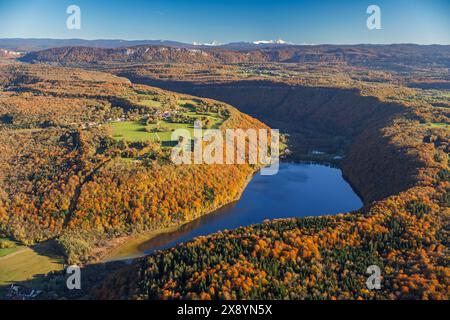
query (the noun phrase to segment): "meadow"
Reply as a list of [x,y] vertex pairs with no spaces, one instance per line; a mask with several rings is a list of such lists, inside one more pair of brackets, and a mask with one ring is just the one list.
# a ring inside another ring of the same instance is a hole
[[143,121],[124,121],[122,122],[114,122],[109,125],[112,129],[113,133],[113,138],[119,141],[124,140],[129,142],[156,141],[162,142],[171,141],[171,135],[173,130],[180,128],[187,129],[192,126],[185,124],[180,124],[170,123],[165,121],[161,121],[160,124],[166,126],[172,130],[160,132],[150,132],[145,129],[148,128],[156,128],[158,125],[146,125],[141,122]]
[[49,242],[46,242],[29,247],[17,245],[8,253],[0,249],[0,286],[6,286],[12,283],[23,281],[32,280],[37,275],[42,274],[46,274],[51,271],[60,270],[63,268],[63,258],[58,252],[54,245]]
[[444,128],[449,129],[450,125],[447,123],[439,122],[436,122],[428,124],[433,128]]
[[0,238],[0,258],[8,255],[15,252],[21,248],[15,241],[10,240],[6,238]]
[[[115,140],[119,141],[124,140],[128,142],[132,142],[155,141],[159,142],[163,145],[167,145],[173,142],[172,137],[173,130],[182,129],[188,130],[192,137],[194,128],[193,123],[179,123],[166,120],[161,120],[153,124],[147,124],[141,120],[136,120],[134,121],[129,121],[113,122],[108,125],[112,130],[112,135]],[[209,119],[209,124],[203,128],[206,129],[218,129],[224,120],[219,118],[218,115],[210,112],[206,113],[198,113],[194,111],[187,111],[180,114],[194,119]]]

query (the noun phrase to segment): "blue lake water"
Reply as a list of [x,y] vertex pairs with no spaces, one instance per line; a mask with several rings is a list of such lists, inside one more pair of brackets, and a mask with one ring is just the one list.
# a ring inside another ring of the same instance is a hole
[[318,164],[281,163],[279,172],[275,175],[269,176],[263,176],[258,173],[252,179],[242,195],[241,199],[214,212],[184,225],[174,232],[165,233],[136,245],[134,252],[129,258],[152,253],[153,251],[171,247],[199,236],[208,234],[227,229],[234,229],[239,227],[261,222],[267,219],[335,214],[355,210],[361,208],[363,204],[361,200],[351,187],[343,178],[340,169]]

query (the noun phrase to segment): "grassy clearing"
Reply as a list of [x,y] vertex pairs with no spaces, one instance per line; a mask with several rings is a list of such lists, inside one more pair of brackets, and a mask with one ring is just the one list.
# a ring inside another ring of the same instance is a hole
[[428,125],[434,128],[447,128],[447,130],[450,126],[449,124],[445,123],[429,123]]
[[140,105],[141,104],[149,107],[153,107],[158,108],[162,106],[162,104],[159,100],[159,98],[157,95],[145,94],[139,94],[138,96]]
[[56,253],[52,245],[48,243],[43,243],[32,247],[22,247],[14,253],[0,258],[0,286],[3,286],[18,282],[30,280],[35,276],[45,274],[51,271],[63,269],[63,258]]
[[19,245],[15,242],[11,240],[4,238],[0,238],[0,257],[4,257],[17,251],[23,247]]
[[224,120],[217,116],[217,114],[209,112],[207,113],[197,113],[194,111],[187,111],[189,112],[184,112],[181,114],[195,118],[199,118],[204,117],[210,120],[211,122],[211,124],[205,129],[218,129],[223,122],[223,121]]
[[[179,129],[184,129],[189,131],[192,137],[193,135],[193,124],[187,123],[176,123],[162,120],[155,124],[151,124],[147,125],[140,121],[131,121],[115,122],[108,124],[112,130],[113,138],[119,141],[124,140],[130,142],[155,141],[161,142],[163,145],[172,142],[171,136],[174,130]],[[199,114],[193,111],[188,111],[181,114],[197,119],[204,118],[209,119],[209,125],[206,129],[215,129],[219,128],[223,121],[223,120],[213,113],[203,113]]]
[[142,99],[144,100],[140,100],[140,104],[144,105],[148,107],[160,108],[162,105],[163,104],[159,101],[157,101],[150,99]]
[[153,133],[147,132],[145,130],[146,126],[139,121],[125,121],[121,122],[115,122],[108,124],[112,130],[113,134],[113,138],[119,141],[124,140],[131,142],[135,142],[146,141],[150,140],[153,141],[158,140],[157,136]]
[[147,132],[145,128],[153,129],[158,126],[155,124],[146,125],[139,121],[125,121],[123,122],[116,122],[109,124],[113,132],[113,138],[117,140],[124,140],[129,142],[156,141],[163,143],[171,141],[171,135],[174,130],[179,129],[185,129],[189,130],[192,135],[193,130],[193,126],[191,124],[173,123],[162,121],[159,122],[159,126],[170,129],[166,131],[156,132]]
[[194,106],[198,105],[199,102],[193,99],[186,99],[182,98],[177,101],[177,104],[184,107],[190,106]]
[[151,124],[146,127],[150,129],[155,129],[159,126],[168,129],[168,131],[162,131],[155,133],[157,136],[159,141],[163,143],[172,141],[171,136],[173,131],[177,129],[184,129],[189,131],[192,136],[193,134],[193,124],[175,123],[168,122],[164,121],[159,121],[158,125],[154,124]]

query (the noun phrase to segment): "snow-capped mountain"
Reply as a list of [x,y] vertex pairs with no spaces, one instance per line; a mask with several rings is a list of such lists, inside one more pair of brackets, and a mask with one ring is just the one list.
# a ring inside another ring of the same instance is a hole
[[194,42],[193,45],[196,46],[221,46],[225,44],[219,42],[215,40],[209,43],[202,43]]
[[276,39],[278,40],[262,40],[254,41],[251,43],[258,45],[264,44],[287,45],[292,45],[293,43],[288,42],[281,39]]

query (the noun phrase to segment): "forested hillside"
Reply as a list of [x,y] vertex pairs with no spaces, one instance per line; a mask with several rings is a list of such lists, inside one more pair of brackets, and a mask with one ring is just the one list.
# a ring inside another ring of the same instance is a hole
[[[407,77],[383,71],[384,76],[392,78],[387,83],[363,81],[357,71],[348,74],[337,72],[329,78],[311,70],[290,79],[275,74],[272,81],[252,78],[248,82],[238,78],[209,83],[204,74],[178,82],[159,76],[148,68],[119,67],[144,82],[225,101],[287,133],[295,150],[294,156],[307,155],[313,147],[333,155],[345,154],[340,163],[345,175],[364,199],[366,206],[360,211],[338,216],[275,221],[200,238],[142,259],[113,276],[94,292],[94,296],[105,298],[174,299],[188,298],[197,299],[318,299],[386,299],[449,299],[450,283],[448,242],[449,238],[449,115],[449,97],[446,91],[414,89],[403,86],[408,83]],[[381,267],[384,282],[380,291],[367,290],[365,283],[367,267],[373,263]],[[233,73],[225,67],[224,78]],[[177,72],[182,74],[183,67],[177,66]]]
[[[450,282],[448,245],[449,237],[449,183],[448,152],[443,141],[448,141],[448,129],[423,129],[406,121],[398,120],[380,131],[385,136],[376,138],[368,136],[370,130],[356,141],[349,158],[366,162],[354,164],[356,171],[366,169],[364,175],[349,178],[360,182],[363,196],[371,197],[375,191],[369,186],[376,186],[384,190],[395,190],[397,183],[389,180],[408,170],[416,172],[415,178],[399,193],[370,204],[361,211],[339,216],[280,220],[199,238],[171,249],[158,252],[135,263],[110,277],[102,286],[93,291],[95,297],[118,299],[360,299],[448,299]],[[367,277],[366,270],[371,264],[381,267],[383,277],[381,290],[368,290],[365,284]],[[382,144],[388,144],[393,154],[386,154],[386,146]],[[402,163],[395,163],[399,156]]]
[[450,66],[450,46],[420,46],[408,44],[401,45],[326,45],[308,46],[290,45],[268,48],[240,50],[231,50],[226,47],[210,48],[204,46],[200,47],[182,47],[150,45],[133,46],[118,48],[72,47],[60,47],[30,53],[24,56],[22,60],[28,62],[47,62],[69,64],[85,64],[92,63],[99,64],[136,63],[171,63],[175,62],[182,63],[276,63],[311,63],[315,62],[346,63],[356,66],[368,66],[380,68],[388,68],[402,69],[404,65],[441,66]]
[[[2,67],[0,81],[2,93],[0,97],[1,162],[0,227],[1,233],[27,244],[56,238],[65,250],[69,262],[86,261],[95,247],[105,240],[139,231],[180,224],[236,199],[257,167],[226,165],[174,165],[170,159],[170,148],[154,139],[136,141],[128,137],[136,133],[130,130],[125,132],[122,137],[115,137],[112,128],[117,124],[149,123],[155,121],[163,123],[177,120],[154,120],[161,112],[180,114],[187,108],[184,101],[193,101],[188,113],[209,119],[200,115],[207,111],[217,112],[216,119],[221,119],[221,128],[267,128],[263,124],[225,104],[215,101],[174,94],[146,86],[133,85],[126,79],[103,73],[43,66],[11,65]],[[148,135],[158,136],[150,129]]]
[[[374,48],[308,48],[317,52],[279,48],[246,55],[242,52],[212,49],[208,51],[159,47],[143,47],[112,49],[78,48],[60,48],[29,54],[26,61],[56,63],[109,71],[130,80],[102,73],[35,65],[31,66],[8,66],[0,76],[3,93],[0,103],[2,130],[9,130],[2,144],[2,230],[22,241],[38,241],[56,236],[73,262],[89,258],[93,242],[144,229],[178,223],[194,218],[236,198],[255,168],[247,166],[173,166],[167,160],[167,148],[153,140],[144,145],[135,140],[137,134],[114,124],[114,118],[126,123],[146,119],[138,123],[153,132],[151,114],[167,109],[184,112],[182,100],[195,102],[190,112],[215,110],[214,118],[222,123],[221,127],[265,127],[254,117],[287,134],[294,159],[328,161],[339,164],[346,178],[363,198],[365,206],[359,211],[336,216],[274,221],[198,238],[192,241],[138,260],[111,276],[91,292],[91,297],[131,299],[255,299],[348,299],[397,298],[448,299],[450,290],[449,250],[449,123],[448,64],[447,47],[427,47],[416,50],[407,45],[391,47],[385,54]],[[381,291],[369,291],[365,284],[367,267],[374,264],[381,268],[383,278]],[[225,101],[251,116],[246,116],[224,103],[182,95],[189,94]],[[143,85],[148,84],[184,93],[170,93]]]

